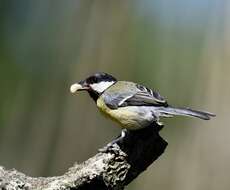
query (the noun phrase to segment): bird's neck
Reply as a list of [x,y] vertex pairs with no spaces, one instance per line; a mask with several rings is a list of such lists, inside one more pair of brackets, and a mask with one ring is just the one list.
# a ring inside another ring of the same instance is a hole
[[88,92],[91,98],[96,102],[100,95],[100,94],[95,91],[91,90],[88,91]]

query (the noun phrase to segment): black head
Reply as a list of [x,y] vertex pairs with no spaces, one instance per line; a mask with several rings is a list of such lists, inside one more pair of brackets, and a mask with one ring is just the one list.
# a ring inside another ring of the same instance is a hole
[[83,81],[81,82],[84,82],[90,85],[91,84],[98,84],[102,82],[114,82],[118,81],[111,75],[103,72],[100,72],[96,73],[90,76]]
[[77,91],[85,90],[89,92],[90,96],[95,100],[108,88],[114,84],[117,80],[113,76],[103,72],[98,72],[88,77],[84,80],[82,80],[78,83],[72,85],[71,88],[71,92],[74,93]]

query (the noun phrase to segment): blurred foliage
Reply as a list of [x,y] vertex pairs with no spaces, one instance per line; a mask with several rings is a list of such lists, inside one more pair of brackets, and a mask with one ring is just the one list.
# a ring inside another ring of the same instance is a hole
[[69,92],[69,85],[97,71],[104,71],[112,74],[121,80],[132,80],[157,90],[168,99],[170,104],[205,109],[215,112],[219,116],[210,122],[186,118],[165,119],[165,127],[162,132],[162,136],[168,140],[169,145],[164,155],[140,177],[130,185],[128,189],[204,189],[229,189],[230,184],[228,178],[230,152],[227,147],[229,143],[228,110],[230,91],[228,87],[230,79],[229,72],[229,52],[230,48],[229,39],[229,12],[230,6],[227,1],[203,0],[185,1],[175,0],[171,1],[151,0],[136,1],[80,0],[55,1],[49,0],[34,1],[26,0],[1,0],[0,5],[0,154],[0,164],[8,168],[13,167],[30,175],[37,176],[58,175],[62,173],[76,161],[81,162],[96,153],[97,149],[115,137],[121,130],[113,122],[105,119],[98,113],[93,101],[85,94],[71,96]]

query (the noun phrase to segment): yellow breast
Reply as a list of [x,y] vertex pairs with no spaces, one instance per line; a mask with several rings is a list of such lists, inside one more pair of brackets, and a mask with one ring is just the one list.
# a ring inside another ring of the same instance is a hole
[[117,122],[121,125],[122,128],[125,128],[130,130],[134,130],[138,129],[143,128],[144,125],[142,125],[143,123],[138,119],[140,118],[137,112],[134,111],[134,107],[123,107],[116,109],[110,109],[104,102],[100,97],[97,101],[97,105],[100,111],[107,117]]
[[108,117],[113,120],[116,120],[116,118],[111,114],[112,110],[107,106],[101,98],[98,98],[97,102],[97,106],[101,112],[102,113],[107,117]]

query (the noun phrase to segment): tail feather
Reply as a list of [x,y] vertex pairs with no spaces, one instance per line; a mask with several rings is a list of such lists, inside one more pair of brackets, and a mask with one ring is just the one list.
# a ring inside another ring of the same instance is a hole
[[209,112],[203,111],[194,110],[190,108],[179,108],[168,106],[170,107],[166,107],[163,109],[163,113],[173,115],[179,115],[186,116],[195,117],[205,120],[209,120],[212,118],[210,117],[215,117],[215,114]]

